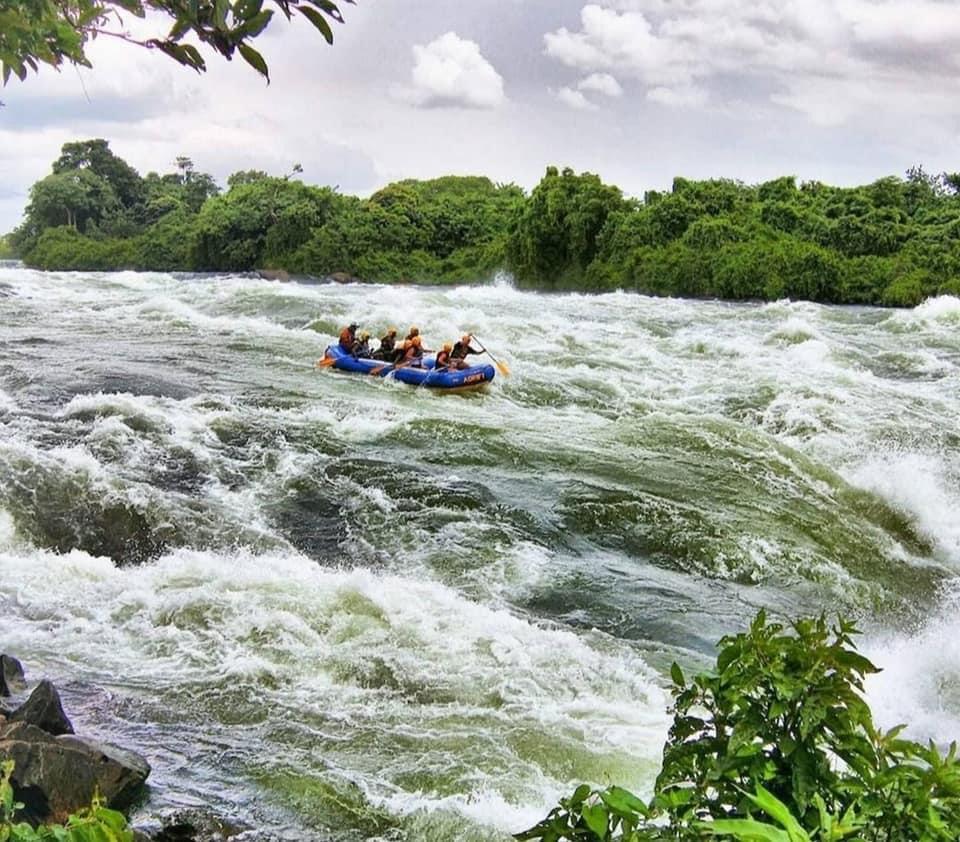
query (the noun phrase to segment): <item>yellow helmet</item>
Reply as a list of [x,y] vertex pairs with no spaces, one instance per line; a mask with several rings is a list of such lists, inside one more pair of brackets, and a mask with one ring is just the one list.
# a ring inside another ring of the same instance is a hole
[[415,326],[411,326],[409,332],[412,336],[416,336],[419,335],[419,328]]
[[387,330],[387,334],[390,335],[396,335],[397,331],[397,327],[390,326]]
[[362,332],[358,335],[361,341],[366,340],[370,338],[370,334],[369,331],[360,331]]
[[464,334],[461,338],[461,342],[468,345],[472,337],[471,334]]
[[451,342],[447,342],[442,345],[444,351],[448,352],[452,351],[453,346]]

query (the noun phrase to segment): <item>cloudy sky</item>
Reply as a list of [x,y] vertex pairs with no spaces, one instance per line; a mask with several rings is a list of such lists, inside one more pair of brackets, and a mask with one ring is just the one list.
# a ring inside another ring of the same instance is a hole
[[201,76],[161,56],[109,39],[99,39],[89,51],[95,70],[67,67],[11,81],[0,96],[0,233],[18,224],[31,183],[47,173],[63,142],[91,137],[107,137],[113,150],[142,172],[171,172],[176,156],[184,154],[222,183],[234,170],[255,168],[282,175],[300,162],[304,180],[363,195],[399,178],[474,173],[532,188],[550,163],[595,172],[633,195],[668,186],[674,176],[735,178],[751,183],[787,174],[841,184],[865,183],[921,162],[928,171],[960,170],[960,4],[951,0],[437,0],[357,0],[329,48],[303,19],[274,21],[257,43],[272,69],[269,87],[244,62],[209,58],[209,71]]

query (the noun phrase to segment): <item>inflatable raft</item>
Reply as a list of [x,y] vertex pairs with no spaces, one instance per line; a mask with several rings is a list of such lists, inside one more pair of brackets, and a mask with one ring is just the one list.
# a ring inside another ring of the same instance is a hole
[[389,376],[404,383],[447,392],[457,392],[477,389],[483,387],[494,379],[496,369],[490,364],[473,366],[463,369],[449,369],[435,370],[435,357],[424,357],[421,367],[410,366],[400,367],[378,360],[363,358],[357,358],[342,350],[339,345],[332,345],[325,350],[325,358],[333,360],[331,368],[374,376],[385,377]]

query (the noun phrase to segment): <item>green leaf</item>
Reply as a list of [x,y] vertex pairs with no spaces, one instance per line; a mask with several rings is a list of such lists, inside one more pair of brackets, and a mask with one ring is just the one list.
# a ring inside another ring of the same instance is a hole
[[214,7],[214,23],[216,28],[220,30],[226,29],[226,20],[228,11],[231,9],[230,0],[215,0]]
[[718,836],[732,836],[740,842],[791,842],[787,833],[770,825],[764,824],[751,819],[725,819],[712,822],[696,822],[694,826],[708,834]]
[[312,4],[320,9],[331,18],[342,24],[344,20],[340,11],[336,4],[330,0],[309,0]]
[[240,41],[247,38],[256,38],[266,28],[273,16],[273,11],[269,10],[265,10],[255,15],[251,18],[246,20],[233,34],[234,39]]
[[268,67],[264,59],[258,51],[246,44],[242,43],[237,46],[243,59],[265,77],[269,81],[269,76]]
[[635,813],[645,817],[651,812],[645,802],[629,791],[619,786],[613,786],[600,794],[600,798],[612,809],[623,814]]
[[113,3],[126,11],[131,13],[141,18],[145,17],[145,11],[140,0],[113,0]]
[[797,820],[791,813],[788,807],[771,793],[758,783],[754,795],[746,795],[749,799],[787,830],[791,842],[809,842],[809,838]]
[[308,18],[318,31],[320,31],[327,42],[332,45],[333,41],[333,33],[331,28],[325,17],[314,9],[307,6],[299,6],[298,9],[304,16]]
[[671,678],[674,684],[678,687],[684,687],[686,684],[684,675],[679,665],[675,662],[673,662],[670,669]]
[[602,840],[607,838],[609,817],[607,809],[603,806],[599,805],[587,805],[582,808],[582,815],[584,820],[590,830]]

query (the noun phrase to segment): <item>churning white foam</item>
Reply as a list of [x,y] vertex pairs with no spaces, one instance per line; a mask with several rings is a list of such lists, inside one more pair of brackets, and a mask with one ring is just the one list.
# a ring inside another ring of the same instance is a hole
[[912,311],[915,315],[921,318],[934,321],[946,320],[951,322],[960,320],[960,297],[949,295],[942,295],[937,297],[925,300]]
[[[191,686],[196,694],[236,681],[255,683],[263,709],[317,715],[334,708],[343,727],[419,745],[446,736],[494,741],[507,783],[489,770],[475,773],[476,791],[449,798],[375,778],[363,779],[370,796],[405,811],[452,808],[483,823],[518,829],[531,818],[527,810],[503,811],[504,796],[518,787],[550,803],[572,783],[564,778],[543,777],[537,764],[505,747],[519,729],[572,759],[580,752],[616,756],[617,771],[622,773],[622,752],[632,753],[646,770],[659,755],[667,725],[665,696],[654,673],[631,647],[602,635],[536,625],[507,611],[475,603],[443,585],[364,570],[327,570],[298,555],[219,554],[181,549],[145,566],[117,569],[109,561],[78,552],[61,555],[35,550],[25,555],[0,552],[0,638],[20,654],[70,663],[70,672],[121,675],[163,694],[163,688]],[[362,678],[376,662],[390,683],[371,687]]]
[[853,484],[878,494],[898,509],[907,513],[928,539],[935,543],[953,564],[960,570],[960,495],[957,488],[945,474],[946,467],[941,454],[892,451],[873,455],[845,472],[845,478]]
[[17,545],[18,538],[14,522],[12,516],[4,509],[0,508],[0,551],[11,549]]
[[866,680],[867,697],[878,723],[886,729],[905,723],[907,736],[921,741],[932,740],[942,745],[960,737],[960,592],[955,591],[948,596],[939,610],[915,633],[882,634],[868,638],[863,647],[864,653],[884,671]]

